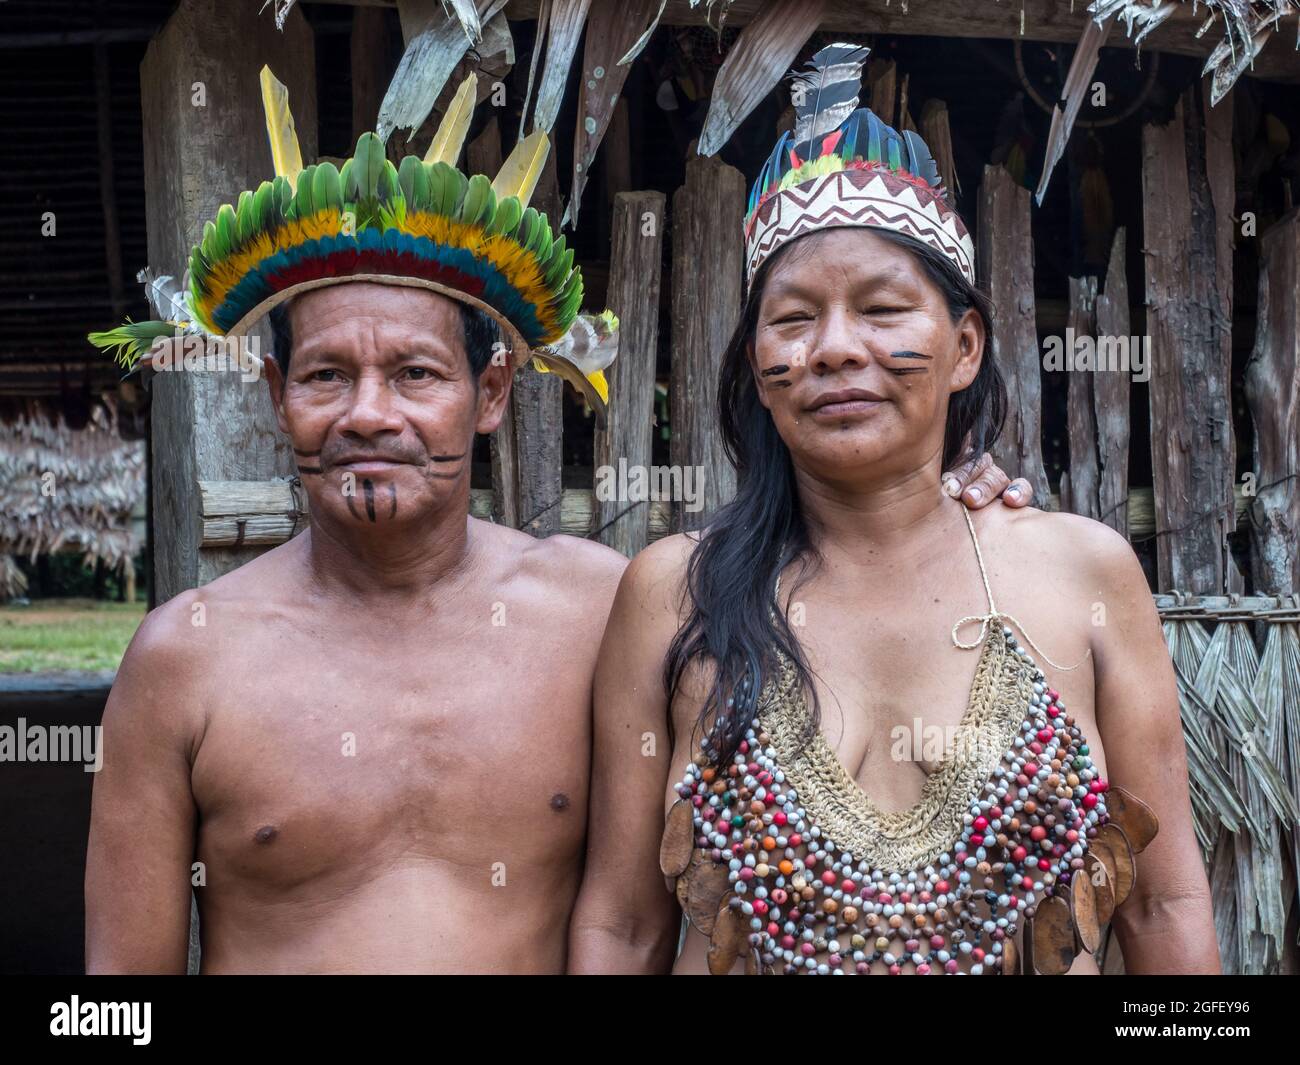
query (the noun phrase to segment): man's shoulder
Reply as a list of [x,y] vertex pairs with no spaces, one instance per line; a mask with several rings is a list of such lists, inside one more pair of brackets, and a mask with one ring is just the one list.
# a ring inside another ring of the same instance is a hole
[[290,545],[286,544],[264,554],[200,587],[184,590],[147,613],[128,648],[128,658],[144,658],[157,663],[181,659],[203,661],[201,652],[216,641],[229,639],[249,632],[249,623],[261,615],[276,608],[277,591],[283,584],[283,575],[290,562]]
[[526,580],[539,582],[549,587],[562,587],[577,592],[590,589],[599,594],[606,588],[610,599],[628,560],[624,555],[596,541],[564,534],[538,538],[512,528],[487,522],[477,522],[491,556],[507,563],[509,569]]

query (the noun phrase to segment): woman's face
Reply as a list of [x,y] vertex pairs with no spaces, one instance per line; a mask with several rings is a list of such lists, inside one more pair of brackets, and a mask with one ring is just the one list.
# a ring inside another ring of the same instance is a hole
[[839,228],[800,239],[772,265],[762,293],[751,359],[761,399],[798,468],[822,480],[848,484],[911,473],[933,461],[938,476],[949,396],[971,384],[979,368],[985,336],[980,314],[970,309],[954,324],[942,293],[912,254],[868,228]]

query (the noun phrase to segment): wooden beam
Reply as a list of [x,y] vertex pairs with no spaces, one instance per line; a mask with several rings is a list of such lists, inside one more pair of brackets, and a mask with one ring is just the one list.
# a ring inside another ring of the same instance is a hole
[[1300,591],[1300,209],[1295,209],[1276,223],[1261,237],[1257,321],[1254,348],[1246,370],[1246,395],[1255,425],[1254,471],[1257,483],[1252,505],[1252,573],[1256,590],[1274,595]]
[[[302,12],[292,11],[282,33],[251,4],[228,5],[211,0],[183,0],[150,45],[141,66],[148,259],[158,273],[181,274],[205,222],[215,217],[218,208],[275,173],[265,132],[257,74],[268,63],[287,86],[305,159],[317,156],[314,42]],[[266,386],[229,373],[172,373],[156,375],[152,384],[152,471],[154,498],[154,585],[159,603],[209,581],[258,555],[257,549],[199,551],[202,536],[199,480],[262,480],[293,472],[291,449],[277,429]]]
[[[662,243],[666,205],[665,196],[658,191],[618,193],[614,208],[611,271],[606,302],[619,318],[619,355],[608,371],[610,401],[606,428],[595,433],[595,465],[617,471],[620,465],[650,470],[652,451]],[[598,502],[597,535],[601,542],[631,557],[644,548],[649,540],[649,503],[617,499],[603,499]]]
[[977,235],[977,261],[980,283],[991,298],[995,309],[991,350],[1006,383],[1009,401],[1005,429],[992,453],[998,465],[1029,481],[1036,499],[1048,500],[1050,491],[1041,451],[1041,409],[1042,405],[1041,362],[1035,317],[1033,278],[1034,251],[1030,222],[1030,194],[1002,166],[986,166],[979,196]]
[[[895,0],[828,0],[820,25],[820,30],[887,35],[1030,40],[1077,44],[1088,20],[1087,3],[1076,0],[1024,0],[1014,5],[994,0],[925,0],[907,5]],[[1141,43],[1143,52],[1159,51],[1204,58],[1223,41],[1220,21],[1198,39],[1197,32],[1206,20],[1205,8],[1195,9],[1191,3],[1180,3],[1172,16]],[[1248,72],[1255,77],[1292,82],[1300,81],[1291,33],[1285,27],[1275,32]],[[691,0],[668,0],[659,24],[703,26],[716,17],[705,2],[691,7]],[[726,9],[726,27],[741,27],[752,21],[768,0],[732,0]],[[535,19],[540,0],[510,0],[505,10],[509,19]],[[1108,39],[1108,47],[1134,47],[1121,25]]]
[[1213,149],[1213,143],[1230,135],[1231,109],[1218,107],[1203,118],[1197,86],[1184,91],[1167,126],[1144,126],[1142,144],[1144,243],[1151,370],[1149,385],[1153,476],[1156,492],[1157,559],[1160,588],[1210,595],[1243,590],[1228,548],[1235,461],[1231,408],[1231,261],[1222,261],[1223,236],[1218,230],[1232,226],[1231,212],[1218,209],[1231,201],[1232,177],[1231,155]]
[[[289,477],[260,483],[215,481],[200,483],[198,520],[202,529],[202,545],[205,549],[231,547],[238,543],[248,546],[267,547],[278,545],[304,530],[309,519],[307,493],[295,490]],[[591,489],[564,489],[558,509],[558,532],[584,538],[594,537],[599,526],[598,503]],[[1127,523],[1134,540],[1154,534],[1153,491],[1148,487],[1132,488],[1126,504]],[[645,508],[648,517],[647,540],[652,543],[670,533],[671,501],[651,500]],[[493,495],[490,489],[471,489],[470,515],[483,520],[493,520]],[[1236,510],[1238,523],[1244,528],[1251,500],[1238,490]],[[1052,509],[1059,509],[1055,495],[1048,498]]]
[[681,500],[673,504],[674,531],[702,528],[719,506],[731,499],[735,491],[735,473],[724,452],[714,404],[723,352],[740,317],[743,295],[742,220],[746,194],[744,175],[715,157],[691,156],[686,165],[686,183],[673,196],[672,300],[672,353],[670,399],[670,459],[673,466],[703,468],[703,509],[689,513]]

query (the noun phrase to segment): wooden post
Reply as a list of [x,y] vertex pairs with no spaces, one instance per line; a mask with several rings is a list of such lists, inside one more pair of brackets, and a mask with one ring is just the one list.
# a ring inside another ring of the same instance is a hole
[[1283,217],[1261,237],[1256,339],[1246,371],[1246,395],[1256,427],[1254,470],[1258,485],[1250,506],[1252,518],[1252,570],[1257,594],[1284,595],[1300,589],[1300,357],[1300,208]]
[[1170,124],[1143,128],[1143,191],[1147,318],[1151,347],[1150,407],[1159,587],[1207,595],[1244,590],[1228,548],[1227,535],[1232,530],[1235,453],[1231,413],[1231,244],[1233,168],[1230,149],[1231,108],[1222,104],[1201,114],[1199,86],[1183,93]]
[[[1130,373],[1109,372],[1097,375],[1094,385],[1094,404],[1099,468],[1098,483],[1098,519],[1128,537],[1128,470],[1130,435]],[[1112,343],[1127,343],[1132,367],[1134,354],[1133,343],[1142,344],[1142,338],[1131,336],[1131,331],[1125,263],[1126,235],[1121,227],[1115,234],[1103,292],[1097,296],[1095,310],[1097,338],[1106,338]]]
[[[182,274],[205,222],[215,217],[219,206],[274,175],[257,76],[264,63],[286,84],[305,161],[318,154],[313,33],[299,10],[292,11],[282,32],[252,4],[226,4],[211,0],[183,0],[151,43],[141,66],[148,260],[156,273]],[[201,522],[198,480],[260,480],[293,474],[292,451],[277,429],[265,381],[245,382],[239,373],[180,373],[155,374],[152,385],[152,456],[154,543],[154,586],[159,604],[188,588],[199,586],[257,556],[261,548],[200,550]],[[258,335],[269,352],[268,332],[264,325]]]
[[896,101],[896,65],[894,61],[875,58],[868,61],[866,73],[869,92],[868,100],[872,111],[888,125],[895,125],[894,112]]
[[746,191],[742,173],[715,157],[694,156],[686,164],[686,183],[673,197],[672,322],[672,353],[670,399],[670,460],[685,476],[687,467],[703,467],[703,509],[688,512],[681,500],[673,501],[673,531],[701,529],[716,509],[735,494],[735,473],[724,452],[715,414],[715,400],[723,351],[739,319],[743,295],[743,257],[742,222]]
[[[530,363],[515,373],[511,402],[511,415],[513,420],[518,527],[536,537],[546,537],[561,530],[563,383],[557,374],[537,372]],[[554,152],[549,155],[531,203],[546,215],[558,237],[561,208]]]
[[[1099,472],[1097,445],[1098,435],[1094,404],[1094,382],[1099,373],[1089,368],[1075,368],[1067,372],[1067,418],[1069,453],[1068,479],[1062,476],[1061,508],[1095,519],[1099,516],[1098,492]],[[1069,307],[1065,348],[1068,357],[1079,338],[1096,338],[1095,310],[1098,280],[1094,277],[1069,277]]]
[[352,144],[356,142],[362,133],[375,128],[388,77],[391,71],[387,55],[388,32],[387,27],[388,12],[378,7],[360,6],[354,8],[351,42],[352,128]]
[[[607,303],[620,319],[619,356],[606,372],[611,390],[606,429],[595,432],[595,466],[612,468],[616,473],[620,462],[649,471],[651,466],[663,227],[666,203],[662,192],[620,192],[615,196],[610,276]],[[631,557],[647,546],[649,535],[649,501],[597,499],[597,528],[599,541]]]
[[[489,437],[493,490],[492,516],[494,521],[516,528],[520,526],[518,510],[518,475],[515,463],[515,442],[513,410],[514,398],[512,391],[510,403],[497,430]],[[498,120],[494,114],[487,122],[479,136],[469,143],[466,150],[469,174],[481,173],[494,178],[499,171],[503,160]]]
[[1002,166],[986,166],[979,197],[977,255],[980,282],[992,299],[995,310],[991,348],[1008,389],[1008,414],[1003,435],[992,451],[995,461],[1013,477],[1023,477],[1030,482],[1038,506],[1046,508],[1051,493],[1042,457],[1040,412],[1042,403],[1041,362],[1036,328],[1033,280],[1033,247],[1030,223],[1030,195]]

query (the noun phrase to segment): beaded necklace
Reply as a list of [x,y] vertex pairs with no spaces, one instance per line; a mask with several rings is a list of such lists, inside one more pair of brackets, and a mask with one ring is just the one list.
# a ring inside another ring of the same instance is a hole
[[[784,655],[760,696],[754,719],[729,766],[719,766],[702,757],[688,766],[667,819],[660,856],[662,870],[674,883],[686,920],[710,938],[709,971],[726,974],[742,957],[749,974],[867,974],[878,961],[891,974],[1064,973],[1080,950],[1096,951],[1103,926],[1134,886],[1135,857],[1159,830],[1156,816],[1144,803],[1101,778],[1090,757],[1088,741],[1010,627],[1022,624],[997,610],[971,518],[963,507],[989,602],[987,614],[960,619],[952,629],[954,646],[981,652],[955,749],[925,781],[920,802],[903,811],[881,811],[854,781],[820,731],[804,742],[808,712],[796,670]],[[967,645],[956,638],[960,627],[979,620],[981,637]]]

